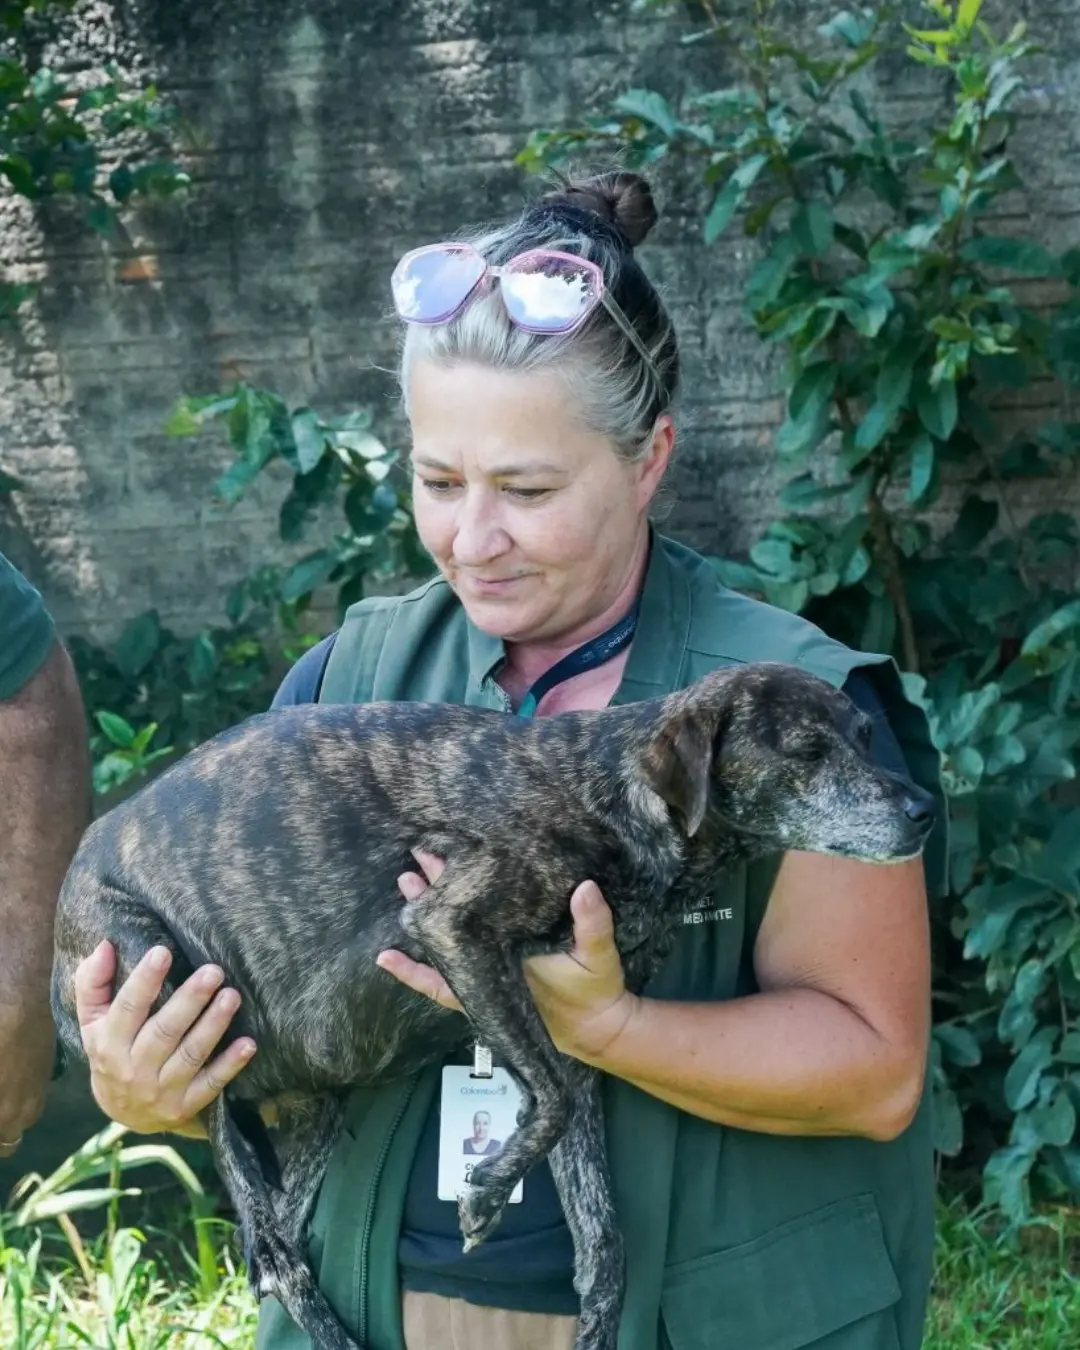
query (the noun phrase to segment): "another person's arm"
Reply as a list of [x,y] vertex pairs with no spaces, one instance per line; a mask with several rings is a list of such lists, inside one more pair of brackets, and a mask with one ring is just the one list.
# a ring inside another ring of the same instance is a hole
[[0,672],[0,1066],[0,1156],[8,1156],[43,1110],[54,1061],[55,1041],[49,998],[55,907],[64,876],[91,814],[89,754],[83,706],[73,667],[35,593],[0,559],[3,568],[5,653]]

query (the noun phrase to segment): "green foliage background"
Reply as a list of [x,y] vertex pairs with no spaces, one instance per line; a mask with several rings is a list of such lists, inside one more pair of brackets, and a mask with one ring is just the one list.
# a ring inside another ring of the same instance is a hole
[[[579,126],[536,130],[518,158],[529,171],[594,161],[646,168],[673,157],[698,166],[710,200],[702,222],[703,248],[741,231],[758,253],[744,293],[747,316],[780,365],[787,415],[775,438],[780,511],[745,559],[714,560],[724,582],[806,615],[847,643],[895,654],[910,693],[928,709],[953,813],[950,894],[935,907],[935,1024],[931,1065],[941,1157],[980,1169],[986,1200],[1020,1224],[1038,1199],[1080,1200],[1080,815],[1073,786],[1080,727],[1080,603],[1076,519],[1067,512],[1026,513],[1025,489],[1076,480],[1080,423],[1047,419],[1006,435],[994,400],[1042,380],[1066,390],[1080,383],[1080,249],[1059,254],[997,225],[996,209],[1024,188],[1009,142],[1036,49],[1022,23],[1000,32],[983,22],[981,0],[934,0],[924,26],[903,23],[909,4],[843,10],[815,30],[768,0],[689,6],[650,0],[682,17],[686,42],[713,44],[717,87],[675,103],[654,88],[624,89],[606,112]],[[93,720],[96,786],[105,794],[267,704],[282,669],[316,639],[312,600],[333,586],[339,612],[372,585],[401,585],[431,570],[413,531],[405,486],[366,409],[326,419],[310,408],[289,409],[274,392],[241,384],[226,392],[179,399],[168,425],[175,435],[225,434],[235,458],[214,493],[232,503],[274,462],[293,475],[278,527],[288,549],[314,535],[316,545],[288,568],[270,561],[234,590],[221,624],[183,639],[165,630],[154,612],[137,617],[111,647],[72,644]],[[177,190],[185,176],[166,158],[127,158],[103,173],[112,131],[163,131],[170,117],[152,90],[122,91],[109,77],[89,103],[62,98],[59,78],[30,69],[18,52],[19,28],[53,0],[0,7],[12,39],[0,66],[0,171],[19,194],[67,193],[82,201],[96,227],[132,193]],[[879,112],[879,64],[897,58],[926,67],[941,93],[912,126],[890,127]]]

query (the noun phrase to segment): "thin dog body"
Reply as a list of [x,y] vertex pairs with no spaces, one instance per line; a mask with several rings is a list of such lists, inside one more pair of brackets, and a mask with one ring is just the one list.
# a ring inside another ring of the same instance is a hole
[[[228,1037],[252,1036],[260,1052],[207,1112],[211,1148],[241,1222],[253,1288],[275,1295],[319,1350],[356,1350],[313,1278],[303,1253],[306,1221],[339,1130],[347,1090],[405,1076],[479,1040],[491,1047],[522,1087],[524,1107],[502,1151],[477,1163],[458,1209],[467,1249],[490,1234],[519,1179],[547,1155],[575,1246],[575,1283],[582,1303],[576,1350],[614,1350],[623,1292],[622,1247],[608,1179],[598,1072],[557,1052],[529,996],[522,958],[571,947],[569,896],[582,879],[595,879],[612,911],[628,989],[640,993],[667,953],[683,914],[706,903],[721,873],[742,861],[795,848],[884,862],[918,856],[932,823],[930,796],[867,758],[871,721],[830,685],[794,667],[769,663],[724,668],[667,699],[530,721],[483,709],[424,704],[310,705],[259,715],[209,741],[90,827],[66,877],[57,914],[52,1010],[66,1051],[85,1059],[75,1010],[74,969],[105,937],[118,949],[118,984],[155,943],[170,947],[174,958],[162,1001],[201,963],[218,963],[243,1000]],[[414,993],[374,964],[388,946],[438,967],[466,1011],[464,1017]],[[447,859],[442,876],[415,901],[403,903],[395,878],[413,866],[413,847]],[[279,1115],[272,1145],[259,1113],[270,1107]]]

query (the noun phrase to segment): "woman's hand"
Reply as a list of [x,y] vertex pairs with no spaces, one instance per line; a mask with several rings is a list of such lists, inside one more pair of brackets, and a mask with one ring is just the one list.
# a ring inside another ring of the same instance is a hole
[[229,1025],[241,1001],[234,989],[221,989],[225,974],[217,966],[201,966],[152,1017],[149,1010],[159,995],[173,957],[166,947],[156,947],[149,950],[113,997],[111,988],[116,971],[116,951],[105,941],[75,970],[76,1011],[90,1066],[92,1093],[105,1115],[139,1133],[172,1132],[205,1137],[205,1128],[197,1118],[255,1055],[255,1043],[247,1038],[238,1039],[209,1064],[209,1056]]
[[[587,881],[578,886],[571,897],[571,911],[574,923],[574,945],[571,952],[529,957],[524,963],[524,973],[535,1003],[558,1050],[588,1062],[599,1058],[635,1013],[637,1001],[625,988],[621,961],[615,945],[612,914],[595,882]],[[443,977],[429,965],[414,961],[400,951],[390,949],[380,954],[377,963],[409,987],[450,1009],[462,1009]],[[424,875],[408,872],[398,878],[399,889],[407,902],[414,900],[442,874],[443,860],[418,850],[413,853]]]

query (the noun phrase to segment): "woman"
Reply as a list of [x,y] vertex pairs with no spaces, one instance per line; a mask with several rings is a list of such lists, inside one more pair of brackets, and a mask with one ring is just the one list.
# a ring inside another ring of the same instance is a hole
[[[405,255],[392,280],[404,328],[401,386],[411,429],[416,527],[439,569],[436,579],[406,597],[365,600],[287,676],[275,702],[436,698],[539,716],[662,695],[729,661],[795,661],[845,689],[877,718],[875,755],[934,789],[937,765],[921,714],[905,703],[891,662],[839,646],[802,620],[723,590],[702,558],[653,532],[648,514],[672,454],[679,354],[670,319],[632,252],[656,219],[647,183],[617,172],[564,187],[466,247],[434,245]],[[801,853],[727,876],[711,907],[689,916],[671,957],[642,999],[626,993],[603,895],[586,877],[573,895],[574,953],[530,960],[528,982],[557,1047],[605,1070],[609,1152],[620,1225],[626,1238],[628,1290],[620,1333],[622,1350],[820,1346],[820,1350],[912,1350],[919,1344],[932,1255],[932,1160],[924,1087],[929,995],[927,900],[922,863],[885,868]],[[440,1071],[354,1095],[314,1213],[311,1256],[324,1290],[357,1339],[375,1350],[570,1347],[577,1327],[571,1246],[546,1165],[532,1173],[489,1241],[463,1256],[453,1202],[438,1200]],[[79,971],[80,1014],[97,1098],[106,1113],[140,1131],[199,1131],[197,1115],[256,1051],[243,1039],[210,1058],[239,1001],[216,968],[197,973],[149,1018],[162,976],[148,957],[113,997],[111,949],[104,948]],[[388,951],[379,963],[424,996],[453,1002],[434,971]],[[263,1350],[299,1350],[309,1342],[269,1303],[259,1326]],[[438,874],[440,860],[424,856],[398,883],[407,902]]]

